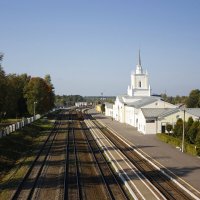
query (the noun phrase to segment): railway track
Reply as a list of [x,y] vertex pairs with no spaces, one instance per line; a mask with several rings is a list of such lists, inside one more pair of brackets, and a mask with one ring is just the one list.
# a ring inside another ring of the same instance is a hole
[[38,181],[42,172],[48,157],[50,151],[52,147],[54,141],[58,133],[59,128],[61,124],[61,120],[63,116],[64,115],[60,114],[57,119],[51,132],[45,141],[34,160],[28,170],[20,183],[11,198],[12,200],[21,199],[32,199],[33,195],[38,184]]
[[86,114],[89,119],[94,123],[96,127],[98,127],[101,131],[118,149],[130,160],[132,164],[134,164],[141,173],[159,190],[163,195],[166,199],[178,200],[182,199],[187,200],[189,200],[194,199],[191,196],[175,184],[170,178],[154,167],[145,159],[138,154],[133,148],[128,147],[126,143],[121,140],[123,139],[121,139],[115,135],[105,127],[103,126],[96,120],[90,115]]
[[75,120],[73,112],[70,112],[68,116],[68,130],[67,143],[66,152],[65,169],[64,188],[64,199],[82,199],[80,181],[80,174],[78,164],[77,150],[75,142],[74,127],[75,129],[73,122]]
[[125,199],[129,199],[121,185],[122,184],[113,171],[105,157],[102,151],[99,147],[83,120],[82,114],[73,112],[70,114],[69,121],[68,137],[67,141],[65,169],[65,190],[64,198],[67,199],[116,199],[120,200]]
[[[118,176],[114,171],[104,152],[85,123],[82,114],[76,111],[69,111],[67,115],[60,114],[54,126],[54,127],[44,143],[38,154],[13,195],[11,199],[40,199],[52,189],[50,187],[48,191],[42,181],[42,173],[48,172],[48,166],[45,172],[45,166],[55,161],[63,164],[57,165],[57,169],[61,169],[60,177],[57,184],[60,189],[55,192],[60,192],[56,199],[115,199],[119,200],[124,199],[130,199],[130,197],[124,189],[123,184]],[[149,181],[153,185],[159,190],[166,199],[192,199],[191,196],[178,187],[173,181],[151,165],[149,162],[134,151],[134,149],[130,147],[118,137],[108,130],[89,115],[87,115],[95,126],[123,153],[126,157]],[[63,161],[61,157],[57,157],[58,160],[53,159],[48,161],[50,152],[56,153],[56,149],[62,151],[63,151]],[[60,128],[65,133],[59,136],[61,140],[57,140],[57,146],[54,145],[55,151],[51,150]],[[46,183],[50,180],[51,172],[56,173],[53,165],[51,165],[51,169],[45,181]],[[43,190],[41,196],[40,193],[41,187]],[[54,191],[51,191],[52,195]],[[63,147],[60,146],[61,143]]]
[[128,197],[124,190],[122,186],[122,184],[119,179],[116,175],[111,167],[102,151],[95,140],[94,139],[91,133],[84,122],[81,123],[82,128],[84,131],[87,141],[88,144],[98,166],[98,168],[101,174],[105,184],[105,186],[108,192],[111,199],[128,199]]

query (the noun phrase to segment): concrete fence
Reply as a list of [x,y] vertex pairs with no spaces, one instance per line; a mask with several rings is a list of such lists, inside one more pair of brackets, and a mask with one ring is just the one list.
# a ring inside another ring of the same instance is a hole
[[4,136],[8,135],[13,132],[14,132],[19,129],[20,129],[29,124],[35,121],[36,120],[41,118],[41,115],[37,114],[37,116],[36,114],[34,118],[34,116],[29,118],[23,118],[21,121],[14,124],[10,125],[6,127],[1,130],[0,131],[0,138]]
[[[25,126],[35,121],[36,120],[40,119],[42,116],[39,114],[36,115],[29,118],[23,118],[21,121],[14,124],[8,126],[4,128],[2,129],[4,130],[0,130],[0,138],[4,136],[8,135],[13,132],[24,127]],[[61,109],[62,108],[55,108],[53,109],[47,113],[45,115],[49,114]],[[65,109],[67,109],[66,107]]]

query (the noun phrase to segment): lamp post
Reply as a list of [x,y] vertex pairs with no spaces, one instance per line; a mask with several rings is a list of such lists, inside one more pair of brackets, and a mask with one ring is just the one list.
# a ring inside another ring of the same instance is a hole
[[103,115],[103,92],[101,92],[101,112]]
[[35,118],[35,113],[37,101],[34,101],[34,116]]
[[183,129],[182,133],[183,131],[182,140],[182,146],[181,151],[184,152],[184,147],[185,133],[185,109],[184,107],[183,114]]

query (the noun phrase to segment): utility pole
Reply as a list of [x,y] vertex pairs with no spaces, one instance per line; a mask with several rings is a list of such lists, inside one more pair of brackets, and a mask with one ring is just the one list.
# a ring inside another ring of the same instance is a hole
[[183,129],[182,142],[182,146],[181,151],[184,152],[184,147],[185,133],[185,109],[184,107],[183,114]]
[[36,106],[37,102],[35,100],[34,103],[34,117],[35,119],[35,114]]

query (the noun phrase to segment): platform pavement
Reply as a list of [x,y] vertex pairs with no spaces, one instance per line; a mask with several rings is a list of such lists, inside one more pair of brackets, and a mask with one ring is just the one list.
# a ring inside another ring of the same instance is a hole
[[179,150],[175,148],[170,145],[160,141],[156,137],[156,135],[145,135],[139,132],[132,126],[118,122],[109,117],[107,117],[100,113],[98,113],[93,109],[88,111],[92,116],[100,121],[106,126],[112,129],[125,138],[130,142],[137,147],[164,166],[178,176],[200,192],[200,158],[183,153]]

